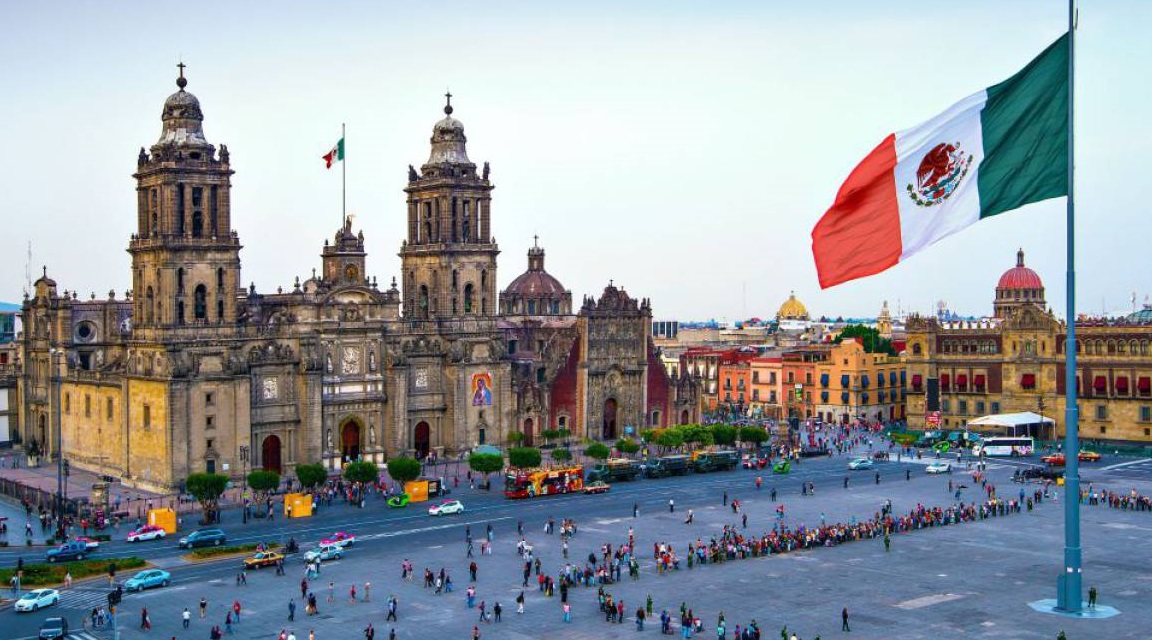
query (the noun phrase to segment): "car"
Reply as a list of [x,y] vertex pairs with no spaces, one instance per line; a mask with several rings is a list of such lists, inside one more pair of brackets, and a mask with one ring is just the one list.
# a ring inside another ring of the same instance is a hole
[[1064,471],[1037,466],[1033,466],[1022,469],[1018,469],[1014,474],[1013,479],[1019,482],[1036,479],[1045,480],[1055,480],[1064,476]]
[[406,493],[400,493],[400,494],[393,496],[387,500],[388,507],[397,508],[406,507],[410,501],[410,496]]
[[41,625],[38,636],[39,640],[62,640],[68,636],[69,630],[69,626],[67,620],[61,617],[52,617],[45,620]]
[[1064,466],[1066,463],[1066,459],[1064,453],[1055,453],[1047,455],[1041,457],[1041,461],[1052,466]]
[[874,468],[874,463],[871,459],[865,458],[858,458],[851,460],[848,466],[850,470],[865,470]]
[[1081,461],[1089,461],[1093,462],[1101,460],[1101,454],[1093,451],[1087,450],[1080,450],[1078,458]]
[[166,531],[161,527],[154,525],[145,525],[127,534],[127,542],[135,542],[149,540],[163,539],[166,535]]
[[343,548],[351,546],[355,543],[355,535],[342,531],[340,531],[333,534],[330,538],[321,540],[321,545],[334,544]]
[[772,468],[773,473],[780,474],[786,474],[790,473],[791,462],[787,460],[782,460],[775,462]]
[[603,481],[594,481],[583,486],[583,493],[588,494],[597,494],[609,492],[611,485]]
[[90,551],[85,543],[73,540],[64,543],[45,552],[45,560],[50,563],[54,563],[59,561],[76,560],[83,560]]
[[941,441],[932,445],[932,449],[940,453],[948,453],[952,446],[953,445],[946,441]]
[[75,541],[84,543],[89,551],[97,550],[100,546],[100,542],[91,538],[86,537],[82,536],[79,536],[74,538]]
[[180,539],[178,545],[182,548],[191,548],[207,546],[219,546],[226,543],[226,535],[221,528],[210,528],[198,530]]
[[936,461],[929,464],[926,468],[926,472],[929,474],[934,474],[951,473],[952,470],[949,462]]
[[459,514],[464,512],[464,505],[458,500],[445,500],[437,504],[431,506],[428,511],[430,515],[435,516],[451,514]]
[[169,585],[171,580],[171,576],[169,572],[158,569],[147,569],[139,572],[124,582],[124,589],[129,592],[142,590],[155,587],[165,587]]
[[60,594],[57,590],[48,588],[32,590],[26,593],[17,600],[14,606],[15,612],[34,612],[44,607],[55,605],[59,603]]
[[267,566],[274,566],[279,562],[281,562],[284,558],[283,554],[272,551],[263,551],[255,554],[243,560],[243,565],[245,569],[258,569]]
[[322,544],[304,554],[305,563],[310,563],[318,560],[320,561],[337,560],[343,557],[345,549],[336,545],[326,545]]

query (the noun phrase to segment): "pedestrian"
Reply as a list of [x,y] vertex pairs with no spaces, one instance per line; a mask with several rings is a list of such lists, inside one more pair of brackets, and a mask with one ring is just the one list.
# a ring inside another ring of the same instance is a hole
[[327,603],[334,603],[334,582],[330,581],[329,585],[329,593],[327,599]]
[[182,615],[182,627],[187,630],[190,626],[191,614],[188,608],[184,608]]
[[241,612],[241,605],[238,600],[235,600],[232,607],[236,624],[240,624]]
[[519,594],[515,599],[517,606],[517,614],[524,614],[525,595],[522,589]]
[[642,608],[638,608],[635,615],[636,619],[637,631],[642,633],[645,619],[645,610]]
[[477,582],[477,577],[478,565],[473,560],[469,566],[470,582]]
[[369,622],[368,626],[364,630],[364,635],[366,640],[374,640],[375,632],[373,625]]
[[849,621],[849,612],[846,606],[842,610],[842,632],[850,632]]
[[910,477],[911,473],[910,469],[906,469],[906,481],[910,481]]
[[478,606],[479,614],[479,622],[487,622],[486,601],[481,600]]
[[140,628],[145,631],[150,630],[150,622],[147,608],[143,607],[141,613],[141,623]]
[[479,627],[474,625],[471,636],[472,640],[480,640],[481,635],[480,634]]
[[772,502],[775,502],[777,498],[777,490],[774,486],[770,492],[770,498]]
[[386,617],[386,621],[390,620],[394,621],[398,621],[397,613],[398,603],[397,596],[391,595],[388,601],[388,613]]
[[722,506],[728,506],[728,500],[729,498],[728,493],[726,490],[723,492],[722,501]]
[[72,587],[73,579],[71,574],[69,570],[64,577],[64,588],[69,589]]
[[565,623],[571,623],[571,606],[569,603],[565,602],[562,607],[563,615],[563,619]]
[[207,602],[206,598],[201,597],[199,604],[199,617],[203,620],[206,616]]
[[845,476],[843,480],[843,488],[846,489],[849,487],[849,476]]
[[356,595],[356,585],[354,584],[350,586],[349,599],[349,604],[356,604],[357,600]]
[[670,498],[668,504],[670,513],[674,513],[675,508],[674,505],[674,499]]
[[370,594],[371,582],[366,581],[364,585],[364,595],[363,602],[370,602]]
[[1097,597],[1098,593],[1096,587],[1092,585],[1088,592],[1088,609],[1096,609]]
[[879,484],[880,482],[880,474],[877,470],[877,472],[875,472],[875,484]]
[[638,503],[634,503],[632,510],[633,518],[637,518],[638,516],[639,509],[638,508]]
[[294,621],[294,618],[296,607],[294,599],[289,599],[288,604],[288,621]]
[[492,612],[494,617],[494,621],[498,623],[501,621],[502,607],[498,601],[493,604]]

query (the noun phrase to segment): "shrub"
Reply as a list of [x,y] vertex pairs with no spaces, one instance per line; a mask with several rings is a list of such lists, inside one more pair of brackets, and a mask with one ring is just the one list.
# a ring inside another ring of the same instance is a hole
[[597,460],[604,460],[608,458],[610,454],[610,450],[606,445],[597,442],[589,445],[585,450],[585,455],[586,455]]
[[[245,543],[247,544],[212,547],[205,547],[192,549],[189,554],[193,557],[199,559],[227,555],[254,553],[258,547],[259,543]],[[271,543],[265,545],[266,549],[273,550],[280,547],[279,543]]]
[[528,468],[540,466],[542,460],[542,456],[539,449],[528,447],[514,447],[509,450],[509,462],[510,466],[518,468]]
[[570,450],[566,449],[554,449],[551,453],[551,457],[558,462],[565,462],[570,460],[572,456]]
[[421,472],[421,465],[419,461],[413,458],[404,456],[400,456],[390,460],[387,467],[389,475],[392,479],[402,485],[418,478]]
[[[73,579],[78,579],[98,575],[107,575],[109,566],[114,565],[117,571],[142,567],[147,564],[142,558],[134,557],[110,559],[106,558],[62,563],[46,563],[24,564],[24,575],[21,584],[28,587],[37,586],[44,586],[63,583],[65,574],[71,572]],[[4,585],[9,584],[12,576],[15,572],[15,568],[0,569],[0,579]]]
[[322,464],[317,463],[315,464],[301,464],[296,466],[296,474],[299,481],[303,488],[307,489],[311,489],[326,481],[327,477],[327,471]]

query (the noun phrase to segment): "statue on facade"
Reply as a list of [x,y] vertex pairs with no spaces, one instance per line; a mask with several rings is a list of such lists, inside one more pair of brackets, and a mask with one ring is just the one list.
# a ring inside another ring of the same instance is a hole
[[419,175],[410,163],[408,166],[408,178],[410,182],[413,182],[419,180]]
[[485,161],[483,164],[482,175],[482,179],[486,181],[489,179],[489,175],[490,171],[489,162]]

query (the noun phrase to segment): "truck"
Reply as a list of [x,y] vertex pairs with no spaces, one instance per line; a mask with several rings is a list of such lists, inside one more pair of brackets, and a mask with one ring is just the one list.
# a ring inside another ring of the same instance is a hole
[[622,458],[606,459],[603,463],[594,466],[588,473],[587,478],[588,482],[602,481],[607,482],[634,480],[639,475],[641,470],[638,462],[630,459]]
[[687,455],[669,455],[654,459],[651,459],[647,462],[645,471],[648,478],[653,478],[667,477],[675,475],[686,475],[690,470],[690,461]]
[[83,560],[90,552],[85,542],[81,541],[68,541],[55,548],[46,551],[45,558],[48,563],[71,560]]
[[696,456],[694,463],[694,471],[698,473],[735,469],[739,461],[739,453],[736,451],[727,450],[719,451],[703,452]]

